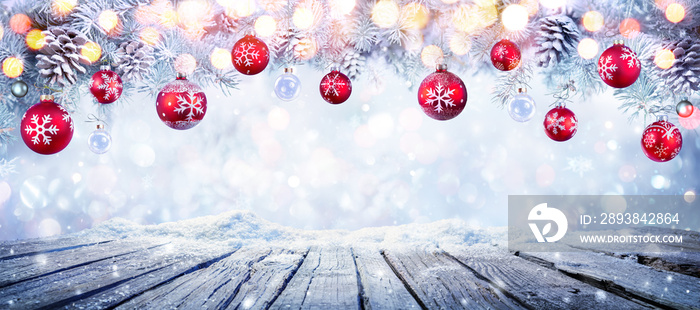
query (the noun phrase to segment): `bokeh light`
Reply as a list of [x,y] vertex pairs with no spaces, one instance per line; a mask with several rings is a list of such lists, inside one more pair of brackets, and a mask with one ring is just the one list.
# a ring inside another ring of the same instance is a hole
[[584,59],[592,59],[598,54],[599,48],[598,44],[594,39],[590,38],[583,38],[579,43],[577,49],[580,56]]
[[187,75],[191,75],[195,71],[197,64],[195,57],[190,54],[187,53],[179,55],[174,62],[174,67],[177,72],[186,74]]
[[149,45],[153,45],[157,44],[160,40],[160,34],[156,28],[152,27],[146,27],[141,31],[140,36],[141,40],[145,43]]
[[306,37],[301,39],[300,39],[298,43],[294,46],[294,56],[301,60],[308,60],[314,57],[318,50],[317,42],[311,37]]
[[285,130],[288,126],[290,122],[290,114],[286,109],[278,107],[274,107],[268,114],[267,120],[269,126],[273,129],[278,131]]
[[3,73],[10,78],[15,78],[20,76],[23,72],[24,67],[22,61],[16,57],[8,57],[3,61],[2,66]]
[[14,14],[9,21],[10,27],[15,33],[20,34],[24,34],[31,29],[31,21],[29,17],[27,15],[23,14]]
[[451,37],[449,41],[449,45],[450,49],[454,54],[459,56],[467,54],[471,50],[472,44],[470,37],[466,33],[458,32]]
[[658,51],[657,52],[654,58],[654,62],[659,68],[663,69],[667,69],[674,65],[675,59],[674,53],[667,49],[662,49]]
[[546,8],[551,9],[557,9],[563,6],[564,5],[566,0],[539,0],[539,3]]
[[673,23],[678,23],[682,21],[685,17],[685,9],[681,4],[677,3],[672,3],[667,6],[665,11],[665,15],[668,20]]
[[277,28],[277,24],[273,17],[266,15],[262,15],[256,19],[254,27],[257,35],[263,37],[267,37],[271,36],[275,32]]
[[498,10],[492,1],[488,0],[478,0],[472,5],[462,5],[453,12],[452,21],[458,30],[470,34],[474,32],[475,30],[488,27],[495,23],[498,19]]
[[245,17],[249,16],[254,13],[256,9],[256,5],[254,0],[234,0],[230,5],[226,6],[228,10],[226,11],[232,11],[229,13],[231,17]]
[[[202,24],[202,22],[210,16],[210,9],[208,5],[203,1],[189,0],[180,3],[177,8],[177,15],[179,22],[184,25],[195,24]],[[244,0],[239,2],[245,2]]]
[[693,190],[689,190],[684,193],[684,200],[688,203],[693,203],[696,199],[696,194]]
[[331,12],[331,16],[335,18],[340,18],[346,15],[351,13],[354,8],[356,4],[356,0],[331,0],[330,2]]
[[166,9],[160,16],[159,20],[159,24],[166,28],[171,29],[177,26],[178,22],[179,22],[178,17],[178,15],[176,11],[172,9]]
[[46,42],[46,40],[45,36],[41,30],[37,29],[33,29],[28,32],[26,36],[25,41],[28,47],[33,50],[38,50],[45,46]]
[[231,54],[229,50],[217,47],[212,51],[211,58],[211,64],[216,68],[222,70],[227,68],[232,65],[231,57],[232,59]]
[[641,29],[640,24],[636,19],[632,18],[625,18],[620,24],[620,32],[622,36],[628,39],[631,39],[635,37],[640,33]]
[[699,127],[700,127],[700,109],[694,107],[691,115],[687,117],[679,117],[678,120],[681,126],[686,129],[690,130],[694,130]]
[[53,14],[60,16],[66,16],[71,13],[77,4],[77,0],[53,0],[51,5]]
[[81,55],[85,56],[91,64],[99,60],[102,54],[102,50],[100,46],[100,45],[95,42],[90,41],[85,44],[81,49]]
[[596,11],[589,11],[584,14],[583,19],[583,25],[585,29],[591,32],[595,32],[601,30],[604,25],[604,17],[600,12]]
[[399,18],[400,13],[398,5],[392,0],[379,0],[372,9],[371,16],[372,21],[380,28],[388,28],[394,26],[397,22]]
[[429,45],[424,47],[421,53],[421,59],[424,65],[429,68],[434,69],[437,63],[443,62],[444,58],[443,52],[438,46],[434,45]]
[[313,13],[310,9],[305,6],[299,6],[294,11],[292,19],[293,23],[297,28],[302,29],[309,29],[313,25],[314,21],[314,17]]
[[526,26],[528,22],[528,12],[526,8],[521,5],[515,4],[511,4],[506,7],[503,11],[501,16],[501,20],[505,28],[511,31],[518,31],[523,30]]
[[111,31],[115,29],[119,22],[119,19],[116,13],[112,10],[106,10],[101,13],[100,14],[98,18],[98,23],[103,30],[108,33],[113,32]]
[[407,28],[412,29],[421,29],[425,28],[429,21],[430,17],[430,13],[428,9],[423,5],[418,3],[409,3],[402,7],[402,16]]

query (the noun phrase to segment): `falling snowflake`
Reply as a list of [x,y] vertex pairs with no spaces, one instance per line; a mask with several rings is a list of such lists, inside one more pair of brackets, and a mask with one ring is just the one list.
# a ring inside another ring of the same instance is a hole
[[631,68],[633,67],[638,68],[640,67],[639,61],[635,53],[631,50],[629,48],[623,47],[623,52],[620,58],[628,61],[628,67]]
[[644,143],[646,148],[650,148],[653,147],[654,143],[656,142],[655,138],[652,134],[648,134],[644,136],[643,143]]
[[259,51],[255,50],[255,45],[252,43],[243,42],[240,47],[235,50],[235,61],[237,65],[242,65],[246,67],[252,66],[255,60],[257,60],[259,56]]
[[455,105],[453,100],[450,96],[454,95],[455,89],[444,88],[439,82],[434,89],[429,88],[427,94],[426,104],[433,106],[435,106],[435,112],[442,112],[444,108],[450,107],[454,107]]
[[[558,134],[559,130],[563,131],[566,129],[565,125],[566,117],[562,116],[560,117],[558,116],[558,112],[554,112],[551,116],[547,116],[547,130],[551,130],[553,134]],[[572,127],[572,129],[576,128],[574,122],[574,127]]]
[[103,82],[102,84],[97,85],[97,89],[106,90],[105,94],[103,98],[105,100],[113,101],[117,99],[121,92],[123,88],[122,83],[118,79],[119,77],[115,74],[109,75],[103,72],[101,75]]
[[600,76],[607,80],[612,80],[613,78],[612,72],[613,74],[617,69],[617,65],[613,64],[612,61],[612,56],[608,56],[604,58],[599,59],[598,68],[599,74]]
[[329,94],[332,96],[339,96],[339,89],[347,86],[346,81],[340,77],[340,74],[336,73],[334,74],[330,74],[323,78],[321,85],[324,89],[324,96],[329,96]]
[[584,173],[593,170],[593,160],[589,159],[582,156],[580,156],[573,158],[567,158],[568,165],[566,170],[570,170],[579,174],[582,178]]
[[186,121],[193,121],[195,114],[204,114],[204,107],[199,96],[193,92],[186,92],[186,96],[182,95],[177,96],[178,103],[178,107],[173,110],[179,114],[187,112],[186,117],[187,115]]
[[[59,130],[56,125],[50,124],[52,120],[51,116],[49,114],[45,115],[40,121],[39,115],[34,114],[31,119],[31,125],[27,125],[25,128],[25,132],[31,136],[33,144],[38,144],[42,142],[46,145],[50,145],[52,140],[50,135],[56,135]],[[36,127],[32,127],[33,124]]]

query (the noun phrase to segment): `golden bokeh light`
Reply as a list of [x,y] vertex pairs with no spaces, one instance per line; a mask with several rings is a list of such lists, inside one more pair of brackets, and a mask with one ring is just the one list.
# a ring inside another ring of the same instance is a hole
[[53,14],[59,16],[66,16],[70,14],[77,4],[77,0],[53,0],[51,5]]
[[92,42],[87,42],[81,49],[81,55],[85,56],[88,59],[89,63],[93,63],[97,62],[100,58],[102,54],[102,50],[100,45],[96,43],[91,41]]
[[305,6],[300,6],[295,9],[292,19],[294,25],[298,28],[303,30],[308,29],[313,26],[314,20],[314,15],[311,9],[310,9]]
[[28,32],[26,36],[25,41],[28,47],[33,50],[36,51],[40,49],[45,46],[46,42],[46,38],[42,31],[38,29],[33,29]]
[[428,9],[423,5],[418,3],[409,3],[402,7],[401,14],[403,19],[406,24],[407,28],[412,29],[422,29],[426,27],[429,21],[430,17],[430,13]]
[[665,11],[665,15],[668,20],[673,23],[678,23],[682,21],[685,17],[686,11],[685,13],[685,9],[681,4],[677,3],[672,3],[667,6]]
[[437,63],[442,63],[444,60],[444,55],[442,51],[438,46],[434,45],[425,46],[421,52],[421,59],[424,65],[429,68],[435,68]]
[[27,15],[23,14],[14,14],[9,21],[10,27],[15,33],[20,34],[24,34],[31,29],[31,21],[29,17]]
[[539,1],[537,0],[521,0],[519,4],[526,8],[529,17],[530,16],[531,17],[537,14],[539,10]]
[[15,57],[8,57],[3,61],[2,66],[3,73],[10,78],[14,78],[19,77],[22,73],[24,68],[23,63],[21,60]]
[[667,69],[673,66],[675,59],[674,53],[667,49],[662,49],[656,52],[654,59],[654,63],[661,69]]
[[256,5],[255,0],[235,0],[233,1],[227,1],[225,5],[221,5],[226,8],[226,14],[230,17],[235,18],[246,17],[252,15],[256,10]]
[[111,31],[115,29],[119,22],[119,18],[117,14],[112,10],[106,10],[102,12],[101,12],[98,18],[98,23],[106,33],[110,33]]
[[449,43],[450,50],[456,55],[461,56],[467,54],[470,50],[472,46],[472,43],[469,37],[466,33],[460,33],[455,34],[450,38]]
[[635,37],[640,33],[641,29],[640,23],[635,19],[633,18],[625,18],[620,24],[620,32],[622,36],[628,39],[631,39]]
[[256,19],[254,27],[257,35],[263,37],[267,37],[271,36],[275,32],[277,28],[277,24],[274,18],[268,15],[262,15]]
[[300,40],[294,47],[294,56],[301,60],[308,60],[314,57],[318,50],[318,46],[315,40],[311,37],[305,37]]
[[232,57],[230,51],[222,48],[217,47],[212,51],[211,58],[211,64],[216,68],[221,70],[226,69],[232,65]]
[[577,49],[580,56],[584,59],[593,59],[597,55],[599,50],[599,46],[597,42],[593,39],[589,38],[583,38],[579,43]]
[[177,16],[179,22],[186,25],[189,24],[201,23],[201,22],[210,17],[211,10],[209,6],[206,2],[194,0],[189,0],[180,3],[177,8]]
[[518,31],[523,30],[526,26],[528,22],[528,12],[526,8],[521,5],[515,4],[511,4],[506,7],[503,11],[501,16],[501,20],[505,28],[511,31]]
[[159,20],[159,24],[168,29],[172,29],[172,28],[176,27],[179,21],[177,12],[176,11],[172,9],[168,9],[163,12],[160,16]]
[[400,14],[399,6],[392,0],[379,0],[372,9],[371,16],[372,21],[380,28],[388,28],[394,26],[398,22]]
[[583,25],[586,30],[593,32],[599,31],[603,27],[604,23],[604,17],[600,12],[596,11],[589,11],[584,14],[583,19]]
[[461,31],[467,33],[471,33],[475,31],[479,26],[478,22],[473,16],[473,11],[471,6],[463,5],[456,9],[453,14],[452,19],[453,24]]
[[140,39],[145,43],[149,45],[153,45],[157,44],[160,40],[161,38],[160,34],[157,29],[156,29],[152,27],[146,27],[141,31],[140,35]]
[[187,75],[191,75],[195,71],[197,64],[195,57],[190,54],[187,53],[179,55],[174,62],[174,67],[177,73],[183,73]]

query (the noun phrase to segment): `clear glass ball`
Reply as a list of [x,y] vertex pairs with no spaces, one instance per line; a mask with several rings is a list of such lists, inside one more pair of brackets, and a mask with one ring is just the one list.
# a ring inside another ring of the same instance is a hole
[[292,73],[286,72],[278,77],[275,83],[274,89],[275,93],[279,99],[286,101],[291,101],[297,98],[301,91],[301,83],[298,77]]
[[536,110],[536,106],[534,100],[530,96],[525,93],[520,93],[515,95],[511,101],[507,105],[509,115],[516,121],[521,122],[526,122],[533,118],[535,114]]
[[111,135],[107,131],[103,129],[97,129],[89,135],[88,139],[88,143],[89,149],[93,152],[97,154],[102,154],[106,153],[110,149],[112,141]]

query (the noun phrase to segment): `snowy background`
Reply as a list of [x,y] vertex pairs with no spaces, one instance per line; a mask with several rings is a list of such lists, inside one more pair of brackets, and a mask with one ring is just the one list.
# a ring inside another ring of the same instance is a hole
[[441,123],[424,116],[417,103],[416,88],[389,74],[379,85],[361,79],[353,83],[353,94],[347,102],[334,107],[321,99],[317,86],[324,73],[300,66],[296,72],[303,84],[301,98],[289,103],[276,99],[272,88],[278,72],[268,70],[259,75],[241,78],[240,88],[227,98],[215,89],[207,90],[208,110],[203,122],[189,131],[176,131],[162,124],[155,112],[155,99],[137,96],[129,103],[118,102],[112,110],[111,122],[107,126],[113,137],[112,149],[105,155],[92,154],[87,147],[87,138],[96,125],[85,121],[96,108],[90,97],[84,97],[79,112],[72,116],[77,128],[70,146],[57,155],[45,156],[32,153],[20,140],[9,148],[8,158],[18,157],[16,173],[0,180],[0,240],[63,234],[82,230],[116,216],[141,224],[160,223],[243,209],[278,224],[307,229],[356,229],[365,227],[429,222],[458,217],[473,226],[505,226],[508,194],[695,194],[700,186],[700,139],[695,131],[680,127],[677,117],[670,118],[683,132],[684,145],[680,155],[669,163],[654,163],[643,155],[640,145],[641,130],[652,120],[638,119],[630,123],[610,91],[584,102],[577,97],[567,106],[575,112],[580,123],[578,133],[569,142],[559,143],[546,138],[541,123],[553,100],[543,85],[532,83],[530,92],[539,106],[534,120],[523,124],[511,120],[506,111],[490,101],[495,78],[492,72],[473,77],[457,71],[470,92],[466,110],[455,119]]

